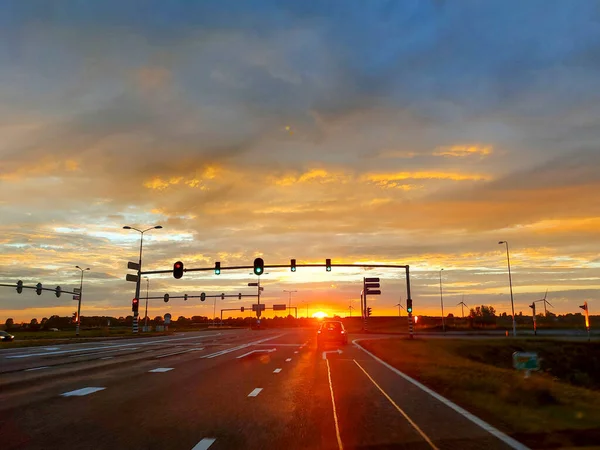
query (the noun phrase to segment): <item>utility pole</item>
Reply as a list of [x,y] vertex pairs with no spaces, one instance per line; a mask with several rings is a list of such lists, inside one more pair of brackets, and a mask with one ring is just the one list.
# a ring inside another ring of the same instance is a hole
[[84,271],[88,271],[91,269],[89,268],[84,269],[79,266],[76,266],[77,269],[81,271],[80,287],[79,291],[78,300],[77,319],[76,326],[76,336],[78,337],[80,334],[80,312],[81,308],[82,294],[83,290],[82,290]]
[[441,268],[439,272],[440,286],[440,296],[441,304],[442,320],[442,324],[443,332],[445,332],[445,324],[444,313],[443,298],[442,279],[442,271],[445,269]]
[[147,283],[147,293],[146,297],[145,314],[145,323],[144,328],[147,333],[148,329],[148,309],[149,289],[149,278],[147,277],[143,277],[146,279]]
[[505,244],[506,248],[507,261],[508,269],[509,281],[511,301],[512,314],[513,336],[514,338],[516,335],[516,320],[514,308],[514,302],[512,282],[511,269],[510,262],[509,245],[507,241],[499,241],[499,245]]
[[283,290],[283,292],[287,292],[289,295],[288,308],[291,309],[291,305],[292,293],[296,293],[299,291],[295,290]]

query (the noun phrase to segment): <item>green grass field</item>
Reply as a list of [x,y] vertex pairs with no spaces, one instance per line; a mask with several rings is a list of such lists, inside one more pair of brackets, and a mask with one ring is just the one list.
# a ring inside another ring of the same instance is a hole
[[[395,367],[418,380],[532,448],[564,448],[597,445],[600,441],[600,363],[596,355],[600,354],[600,343],[571,343],[554,341],[514,340],[510,339],[477,341],[456,339],[416,340],[394,338],[362,342],[364,347]],[[519,350],[537,351],[542,359],[542,371],[528,378],[512,369],[512,352]]]

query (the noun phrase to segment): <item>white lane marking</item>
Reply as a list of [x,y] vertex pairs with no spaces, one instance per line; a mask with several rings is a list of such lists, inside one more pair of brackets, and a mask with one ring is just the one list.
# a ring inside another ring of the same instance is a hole
[[283,370],[281,368],[277,368],[272,372],[275,373],[279,373]]
[[421,436],[431,447],[434,450],[439,450],[431,440],[422,430],[408,415],[405,411],[400,408],[388,394],[384,391],[358,362],[354,360],[355,363],[386,398]]
[[115,357],[113,356],[106,356],[108,357],[103,357],[99,359],[101,360],[105,360],[112,359]]
[[298,354],[300,352],[298,351],[294,351],[294,354]]
[[472,414],[424,385],[395,368],[361,346],[358,342],[364,339],[356,339],[352,341],[354,345],[366,353],[374,359],[398,375],[419,388],[464,417],[488,432],[515,450],[529,450],[529,448]]
[[59,350],[59,348],[57,347],[50,347],[48,348],[44,348],[44,350],[51,351]]
[[246,356],[256,353],[260,353],[264,352],[269,353],[276,351],[276,348],[271,348],[273,349],[254,350],[246,353],[235,358],[240,359]]
[[265,342],[282,336],[284,334],[280,334],[269,338],[266,338],[248,343],[233,347],[229,349],[223,350],[210,354],[202,356],[201,359],[205,358],[210,359],[230,353],[241,349],[246,348],[257,343]]
[[286,344],[274,343],[271,343],[267,344],[252,344],[255,346],[272,346],[274,345],[278,347],[297,347],[301,344]]
[[338,419],[337,414],[335,401],[332,382],[331,375],[329,360],[326,360],[327,367],[328,373],[329,386],[331,395],[333,414],[336,432],[336,436],[339,450],[343,450],[343,444],[341,438]]
[[264,389],[260,388],[256,388],[247,396],[250,397],[254,397],[258,396],[261,391]]
[[199,351],[204,350],[203,346],[202,348],[197,348],[189,349],[177,352],[166,354],[160,355],[155,357],[155,359],[158,359],[166,357],[171,356],[182,354],[195,351]]
[[173,368],[158,368],[147,371],[150,373],[162,373],[167,372],[173,370]]
[[49,366],[40,366],[42,367],[38,367],[26,369],[23,371],[34,371],[46,369],[51,367]]
[[293,361],[292,360],[292,358],[288,358],[284,361],[289,362]]
[[60,395],[64,397],[79,396],[83,396],[87,395],[106,389],[105,387],[87,387],[85,388],[84,388],[68,392],[62,394]]
[[182,338],[166,339],[144,342],[138,342],[142,339],[136,339],[137,342],[132,343],[88,348],[80,349],[66,350],[43,353],[40,352],[6,356],[7,359],[16,358],[23,358],[39,356],[47,356],[70,353],[84,352],[94,350],[103,350],[109,348],[116,348],[146,345],[169,343],[175,341],[194,339],[202,339],[208,337],[221,335],[223,333],[213,333],[200,336],[195,336]]
[[69,358],[75,358],[89,356],[94,356],[102,354],[117,352],[122,351],[132,350],[136,350],[139,348],[135,347],[130,348],[120,349],[109,350],[97,352],[89,353],[85,353],[74,355],[70,355]]
[[342,350],[338,349],[334,351],[325,351],[322,353],[322,357],[323,359],[327,359],[327,354],[331,353],[335,353],[342,354],[343,352]]
[[206,450],[217,440],[214,438],[204,438],[191,449],[193,450]]

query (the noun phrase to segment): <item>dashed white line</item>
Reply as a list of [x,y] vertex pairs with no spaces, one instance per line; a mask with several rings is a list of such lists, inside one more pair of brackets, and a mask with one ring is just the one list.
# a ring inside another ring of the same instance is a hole
[[85,388],[84,388],[68,392],[62,394],[60,395],[64,397],[79,396],[83,396],[87,395],[106,389],[105,387],[87,387]]
[[149,370],[149,373],[162,373],[167,372],[173,370],[173,368],[157,368],[155,369]]
[[192,449],[193,450],[206,450],[217,440],[214,438],[203,438],[202,440],[195,445]]
[[292,358],[288,358],[284,361],[288,362],[291,362]]
[[34,371],[46,369],[51,367],[49,366],[40,366],[42,367],[38,367],[26,369],[23,371]]
[[281,368],[277,368],[272,372],[275,373],[279,373],[283,370]]
[[106,356],[108,357],[103,357],[99,359],[101,360],[105,360],[112,359],[115,357],[113,356]]
[[204,350],[203,346],[202,348],[197,348],[189,349],[181,351],[165,354],[157,356],[154,358],[158,359],[166,357],[171,356],[182,354],[195,351],[199,351]]
[[136,350],[139,348],[137,347],[133,347],[131,348],[119,349],[109,350],[98,352],[89,353],[85,353],[74,355],[69,356],[69,358],[75,358],[89,356],[95,356],[101,354],[112,353],[121,351]]
[[294,351],[294,354],[298,354],[300,352],[298,351]]
[[256,388],[247,396],[250,397],[254,397],[258,396],[261,391],[264,389],[260,388]]

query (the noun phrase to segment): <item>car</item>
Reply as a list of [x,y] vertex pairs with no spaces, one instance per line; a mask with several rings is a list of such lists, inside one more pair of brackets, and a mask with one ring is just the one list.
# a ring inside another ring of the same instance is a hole
[[0,331],[0,341],[9,341],[9,342],[14,340],[14,336],[4,331]]
[[317,346],[322,348],[325,344],[332,343],[337,343],[343,345],[348,345],[348,338],[347,333],[341,321],[335,321],[327,320],[322,323],[317,332]]

